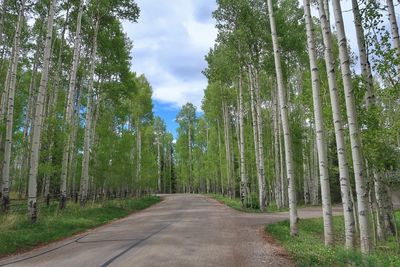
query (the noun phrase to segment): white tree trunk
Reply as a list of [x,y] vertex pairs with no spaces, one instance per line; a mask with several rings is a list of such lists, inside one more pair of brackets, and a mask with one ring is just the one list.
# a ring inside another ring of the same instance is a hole
[[280,50],[276,28],[275,15],[274,17],[273,9],[272,0],[267,0],[268,9],[271,31],[274,54],[275,68],[278,87],[278,92],[281,111],[281,117],[284,136],[285,155],[288,184],[289,207],[290,221],[290,232],[292,236],[296,236],[298,232],[297,225],[298,217],[297,212],[297,208],[296,183],[294,173],[294,166],[293,155],[292,140],[289,123],[287,100],[285,95],[286,93],[282,71],[281,63]]
[[[393,2],[393,0],[386,0],[388,11],[389,21],[391,25],[391,31],[393,43],[393,45],[396,51],[397,51],[397,55],[400,56],[400,42],[398,26],[397,21],[396,14]],[[400,73],[400,66],[397,66],[399,71]]]
[[69,86],[65,116],[65,120],[66,130],[68,135],[65,141],[63,151],[62,166],[61,175],[60,198],[60,208],[63,209],[66,207],[67,190],[68,164],[70,149],[71,142],[70,137],[73,124],[74,103],[76,92],[76,79],[79,62],[81,41],[81,23],[82,19],[83,9],[84,0],[80,0],[78,13],[76,30],[75,34],[74,47],[72,67]]
[[354,247],[355,237],[355,220],[353,212],[353,205],[349,179],[349,171],[346,156],[346,150],[344,134],[342,123],[337,86],[334,60],[333,56],[331,30],[327,19],[327,15],[325,12],[326,9],[323,0],[318,0],[322,34],[323,32],[324,51],[328,81],[333,117],[337,150],[339,169],[341,194],[344,213],[346,243],[346,247],[350,249]]
[[[136,143],[137,141],[136,147],[137,145],[137,166],[136,171],[137,171],[136,175],[137,183],[140,184],[141,178],[141,165],[142,155],[142,151],[141,132],[140,123],[138,120],[137,124]],[[140,192],[139,193],[140,195]]]
[[362,147],[360,137],[360,129],[358,123],[355,102],[354,92],[352,86],[352,80],[350,68],[350,60],[347,48],[348,48],[347,43],[343,21],[341,5],[339,0],[332,0],[333,5],[337,31],[339,50],[342,77],[345,94],[347,116],[348,120],[350,135],[350,139],[352,150],[353,165],[354,169],[356,188],[360,231],[361,249],[362,253],[369,253],[370,249],[370,235],[368,203],[368,197],[364,173],[364,165],[362,157]]
[[28,200],[28,218],[31,222],[35,222],[37,217],[37,207],[36,203],[37,199],[37,180],[39,161],[39,155],[40,141],[43,118],[44,103],[47,90],[49,68],[51,57],[51,51],[53,30],[54,10],[56,4],[56,0],[52,0],[50,3],[47,27],[47,32],[44,50],[44,61],[38,95],[36,102],[35,114],[33,122],[33,135],[31,147],[29,177]]
[[249,191],[248,182],[246,174],[245,148],[245,142],[244,109],[244,105],[243,84],[242,75],[240,72],[239,77],[239,132],[239,148],[240,166],[241,188],[241,198],[242,204],[243,206],[247,206]]
[[3,176],[2,191],[2,210],[9,210],[10,172],[12,146],[14,103],[16,84],[17,69],[18,65],[20,50],[20,38],[23,20],[24,16],[25,0],[21,0],[20,3],[18,16],[15,35],[14,37],[13,52],[9,71],[9,79],[8,88],[5,89],[8,95],[7,115],[6,128],[4,154],[2,176]]
[[160,138],[161,138],[159,133],[157,133],[157,176],[158,174],[157,179],[158,177],[157,185],[158,193],[161,193],[161,147]]
[[365,38],[364,30],[362,26],[362,20],[359,8],[358,1],[356,0],[352,0],[352,6],[356,31],[357,40],[359,55],[360,64],[363,78],[366,89],[366,95],[365,99],[367,108],[375,104],[375,97],[373,85],[373,80],[371,68],[368,58],[367,54]]
[[307,36],[307,43],[310,65],[312,87],[313,103],[314,110],[315,128],[319,165],[321,192],[324,227],[325,246],[330,246],[334,243],[332,219],[332,211],[330,189],[328,166],[328,157],[326,148],[327,146],[326,142],[324,125],[322,105],[320,87],[319,73],[315,48],[313,30],[314,32],[310,4],[310,0],[304,0],[303,4],[304,6],[305,19]]
[[222,96],[223,100],[222,101],[222,108],[224,127],[224,137],[225,147],[226,165],[227,185],[227,192],[230,197],[232,197],[232,187],[231,180],[232,176],[231,163],[232,165],[231,158],[231,150],[230,133],[229,128],[230,130],[230,122],[229,118],[228,109],[224,96]]
[[278,98],[275,83],[273,86],[273,97],[274,95],[273,102],[274,108],[272,113],[273,115],[273,119],[274,141],[274,159],[275,181],[275,188],[276,194],[275,192],[276,203],[279,210],[283,207],[283,202],[282,193],[283,195],[281,180],[280,157],[279,153],[280,155],[279,138],[280,140],[279,131],[280,126],[279,121],[279,109]]
[[266,208],[267,203],[265,179],[265,172],[264,153],[263,130],[262,118],[261,101],[260,89],[259,78],[259,74],[257,69],[253,68],[253,73],[252,77],[254,78],[254,84],[253,82],[254,87],[256,106],[257,126],[258,138],[257,147],[259,159],[259,170],[258,168],[259,176],[259,187],[260,209],[263,210]]
[[259,146],[260,148],[259,140],[260,142],[259,135],[259,125],[258,121],[259,117],[257,114],[257,100],[252,72],[252,68],[249,64],[249,78],[250,96],[250,100],[252,120],[253,134],[254,144],[254,148],[256,163],[256,169],[258,186],[259,198],[259,206],[260,210],[265,210],[265,192],[263,184],[263,178],[261,170],[262,169],[261,164],[260,151]]
[[93,42],[91,58],[91,63],[88,90],[87,100],[86,119],[84,135],[84,151],[82,163],[81,181],[80,196],[80,201],[81,207],[85,205],[87,200],[89,185],[89,173],[90,155],[91,149],[92,123],[93,107],[94,77],[96,64],[97,50],[97,38],[99,26],[99,17],[100,16],[96,15],[96,20],[94,28]]
[[[57,59],[57,67],[54,73],[52,89],[50,93],[49,102],[47,110],[47,132],[49,145],[48,152],[48,162],[52,163],[53,159],[54,135],[54,129],[53,125],[55,119],[55,115],[58,101],[59,86],[61,78],[62,62],[62,58],[64,49],[65,35],[67,25],[69,16],[69,10],[68,8],[66,15],[65,23],[64,23],[61,35],[61,39],[60,48]],[[50,187],[52,175],[48,175],[45,181],[45,193],[46,203],[48,207],[50,204]]]
[[188,187],[189,185],[189,193],[192,193],[192,139],[191,124],[189,119],[188,128],[188,147],[189,163],[188,161],[189,167],[189,182]]

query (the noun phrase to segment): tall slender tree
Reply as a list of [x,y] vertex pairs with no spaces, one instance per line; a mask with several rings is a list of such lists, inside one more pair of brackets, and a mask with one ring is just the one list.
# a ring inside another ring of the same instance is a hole
[[33,126],[32,143],[30,157],[29,182],[28,197],[28,217],[31,222],[35,222],[37,217],[37,178],[39,162],[39,152],[41,133],[42,129],[44,105],[48,82],[49,69],[51,57],[51,51],[53,31],[54,11],[57,1],[58,0],[51,0],[48,13],[47,31],[44,50],[44,60],[40,84],[36,104],[34,120]]
[[361,250],[364,253],[369,253],[370,249],[370,236],[369,215],[366,183],[365,178],[365,171],[362,153],[362,147],[360,135],[360,127],[358,123],[357,113],[355,104],[355,100],[352,82],[352,78],[350,68],[350,60],[347,48],[347,42],[343,20],[341,5],[339,0],[332,0],[333,8],[334,9],[335,23],[337,30],[339,50],[339,54],[343,84],[345,95],[347,116],[350,134],[350,138],[356,187],[358,210],[360,232]]
[[[67,133],[71,133],[73,126],[73,118],[74,102],[76,95],[76,80],[79,63],[81,42],[81,31],[83,10],[84,0],[80,0],[78,10],[77,22],[76,27],[75,35],[73,56],[72,63],[72,68],[70,73],[69,90],[68,89],[67,104],[65,114],[65,124]],[[62,165],[61,174],[60,197],[60,208],[63,209],[66,207],[67,195],[67,185],[68,169],[70,154],[71,144],[70,135],[68,135],[65,141],[63,150]]]
[[13,45],[12,53],[12,57],[10,63],[10,65],[7,76],[8,74],[9,82],[6,78],[6,90],[8,98],[7,105],[7,115],[5,141],[4,152],[2,180],[2,210],[8,210],[9,208],[10,171],[11,159],[13,131],[14,107],[15,93],[16,89],[17,71],[20,54],[20,37],[23,25],[24,14],[25,6],[25,0],[19,0],[19,8],[16,28]]
[[288,107],[287,105],[286,92],[282,70],[281,63],[280,49],[276,27],[276,24],[272,0],[267,0],[268,9],[272,40],[276,75],[280,107],[281,121],[283,129],[285,152],[286,168],[288,184],[288,188],[290,221],[290,231],[292,236],[296,236],[298,233],[297,223],[298,219],[297,208],[296,184],[294,170],[292,139],[289,123]]
[[327,144],[325,134],[323,115],[320,86],[319,73],[314,42],[313,25],[311,14],[310,1],[308,0],[304,0],[303,4],[304,8],[307,37],[308,50],[310,65],[312,88],[314,110],[315,128],[317,143],[317,147],[319,163],[319,167],[321,190],[322,204],[324,224],[324,229],[325,245],[330,246],[334,244],[332,218],[332,211],[329,179],[328,166]]

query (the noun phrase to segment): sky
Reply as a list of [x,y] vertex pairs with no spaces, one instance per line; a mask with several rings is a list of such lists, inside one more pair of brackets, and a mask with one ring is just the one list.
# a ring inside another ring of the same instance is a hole
[[138,23],[124,23],[124,29],[130,39],[133,40],[132,61],[132,69],[139,74],[144,73],[152,86],[153,90],[154,112],[165,120],[169,132],[175,134],[178,126],[175,122],[175,118],[181,107],[188,102],[193,103],[200,110],[201,102],[208,82],[201,72],[207,65],[204,58],[214,44],[217,34],[212,17],[212,13],[216,8],[216,0],[136,0],[141,10]]

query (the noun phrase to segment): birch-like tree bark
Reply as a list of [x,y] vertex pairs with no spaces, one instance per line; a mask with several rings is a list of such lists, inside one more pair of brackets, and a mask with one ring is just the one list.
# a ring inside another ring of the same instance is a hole
[[274,163],[275,185],[275,196],[276,202],[278,209],[281,209],[283,206],[282,192],[281,177],[280,161],[279,132],[280,125],[279,124],[279,106],[277,97],[277,93],[275,84],[274,82],[273,89],[273,110],[272,114],[273,118],[274,143]]
[[262,172],[263,168],[261,164],[260,150],[260,146],[259,129],[260,129],[258,121],[260,118],[257,113],[258,109],[257,108],[257,97],[252,71],[252,66],[249,65],[248,70],[250,93],[250,100],[252,120],[253,134],[254,144],[254,148],[256,163],[256,169],[258,186],[259,198],[259,206],[260,210],[264,210],[266,206],[265,203],[265,180]]
[[332,246],[334,242],[332,219],[332,211],[330,189],[328,166],[328,157],[326,147],[327,147],[325,135],[323,115],[320,86],[319,73],[314,42],[313,23],[311,15],[310,0],[303,0],[307,38],[307,43],[310,65],[312,88],[313,102],[314,112],[315,128],[319,165],[321,192],[324,227],[325,246]]
[[328,79],[328,83],[330,95],[334,125],[338,159],[340,182],[340,186],[344,213],[345,229],[345,233],[346,239],[345,244],[348,249],[354,248],[355,236],[355,220],[353,212],[353,205],[349,177],[349,171],[346,156],[346,150],[343,126],[340,110],[339,97],[337,88],[335,64],[333,56],[332,43],[331,29],[327,19],[326,8],[323,0],[318,0],[319,12],[324,45],[324,54]]
[[[60,47],[57,58],[56,69],[53,74],[52,81],[52,90],[48,101],[47,116],[46,114],[47,122],[46,129],[48,137],[48,141],[49,145],[48,150],[48,162],[53,162],[53,151],[55,139],[54,136],[54,130],[53,123],[55,119],[56,107],[57,107],[60,81],[61,81],[62,69],[62,60],[64,51],[65,35],[66,30],[69,18],[69,13],[70,11],[68,7],[66,14],[65,22],[62,29]],[[50,187],[52,175],[48,175],[45,181],[45,191],[44,195],[46,199],[47,206],[51,205],[50,204]]]
[[70,76],[70,80],[68,93],[66,110],[65,115],[65,122],[66,128],[68,135],[65,141],[63,151],[62,166],[61,175],[60,198],[60,209],[64,209],[66,207],[67,189],[68,165],[69,156],[70,152],[71,138],[70,136],[72,128],[73,123],[74,103],[76,92],[76,79],[79,62],[81,41],[81,23],[82,19],[83,9],[84,0],[80,0],[77,21],[74,44],[74,50],[73,55],[72,68]]
[[[225,99],[223,99],[222,102],[222,108],[224,127],[224,137],[225,147],[226,165],[227,185],[227,191],[229,196],[231,197],[232,195],[232,191],[231,178],[232,174],[231,169],[231,158],[230,154],[231,154],[230,142],[229,121],[229,117],[227,109],[227,105]],[[224,98],[224,96],[221,97]]]
[[288,183],[289,210],[290,218],[290,232],[292,236],[296,236],[298,232],[297,225],[298,218],[297,211],[296,183],[294,173],[294,166],[293,155],[292,140],[289,123],[287,100],[286,99],[286,93],[281,64],[280,50],[276,26],[275,16],[274,16],[272,0],[267,0],[268,10],[274,54],[275,67],[278,89],[278,93],[281,112],[281,116],[284,138],[286,168]]
[[192,193],[192,139],[191,122],[189,118],[188,123],[188,151],[189,159],[188,157],[189,164],[189,185],[188,183],[189,189],[189,193]]
[[224,192],[223,178],[222,173],[223,173],[222,166],[223,166],[222,161],[221,144],[220,126],[220,122],[218,118],[217,121],[217,128],[218,142],[219,166],[220,166],[219,173],[219,180],[221,188],[220,188],[222,196],[223,195],[224,195],[225,190]]
[[257,69],[253,68],[253,74],[252,76],[254,80],[253,84],[254,86],[255,100],[256,106],[257,126],[258,140],[257,145],[258,143],[257,151],[258,149],[259,165],[258,169],[259,175],[259,187],[260,209],[263,210],[266,208],[267,202],[266,204],[267,199],[266,192],[265,170],[264,155],[264,144],[263,131],[262,116],[261,103],[260,86],[259,73]]
[[367,54],[366,44],[364,30],[362,26],[362,20],[359,8],[358,1],[356,0],[352,0],[352,7],[354,19],[359,54],[359,58],[361,67],[362,75],[366,89],[365,102],[367,107],[369,107],[375,103],[375,98],[373,80],[371,68]]
[[[1,1],[0,6],[0,47],[3,43],[3,37],[4,27],[5,11],[4,1],[5,0]],[[0,59],[3,60],[3,58]]]
[[239,157],[240,163],[241,193],[241,200],[242,206],[246,207],[247,206],[249,190],[247,178],[246,173],[245,148],[245,144],[244,113],[244,105],[243,84],[242,75],[240,72],[239,77],[239,124]]
[[[399,32],[396,15],[395,9],[394,7],[393,0],[386,0],[388,11],[389,23],[390,21],[391,27],[391,31],[393,43],[393,45],[399,57],[400,55],[400,41]],[[400,66],[397,66],[399,71],[400,73]]]
[[37,218],[37,180],[39,161],[39,155],[40,141],[43,118],[44,103],[47,89],[49,68],[51,57],[51,51],[53,31],[54,11],[57,0],[51,0],[49,8],[49,12],[47,26],[47,32],[44,50],[44,60],[40,84],[36,103],[35,114],[33,124],[33,128],[30,161],[29,179],[28,198],[28,218],[31,222],[35,222]]
[[91,143],[93,106],[94,78],[96,64],[97,50],[97,38],[99,27],[99,15],[97,14],[96,16],[93,37],[93,43],[91,57],[88,91],[87,100],[86,121],[85,125],[84,140],[84,151],[82,163],[81,181],[80,196],[80,205],[83,206],[86,204],[88,194],[89,180],[89,170]]
[[18,63],[19,59],[20,49],[20,38],[23,20],[24,18],[25,0],[21,0],[19,4],[19,11],[17,21],[15,36],[14,35],[13,52],[10,67],[8,71],[9,79],[8,88],[5,89],[8,95],[7,109],[6,130],[5,137],[4,154],[2,176],[3,176],[2,191],[2,209],[7,211],[9,208],[9,203],[10,169],[11,161],[13,129],[14,101],[16,86],[16,80]]
[[350,138],[352,154],[356,188],[359,220],[361,248],[362,253],[369,253],[370,249],[370,235],[368,201],[368,197],[365,179],[363,158],[362,155],[362,148],[360,136],[360,131],[357,116],[354,93],[352,86],[352,80],[350,66],[350,60],[347,48],[348,49],[344,26],[340,1],[338,0],[332,0],[337,32],[341,70],[345,95],[347,116],[350,134]]

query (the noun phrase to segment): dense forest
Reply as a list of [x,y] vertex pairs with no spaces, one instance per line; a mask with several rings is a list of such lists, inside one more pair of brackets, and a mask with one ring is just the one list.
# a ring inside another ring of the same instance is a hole
[[[164,122],[153,115],[152,89],[145,76],[131,72],[131,55],[132,43],[123,32],[122,21],[137,22],[140,8],[133,2],[128,0],[58,1],[54,0],[32,1],[5,0],[1,2],[0,40],[1,50],[0,63],[1,97],[1,129],[0,133],[2,186],[2,210],[7,211],[10,207],[10,199],[27,199],[30,220],[35,221],[37,217],[37,201],[46,201],[48,206],[50,199],[59,199],[60,210],[66,207],[67,200],[79,201],[83,207],[88,199],[94,199],[138,195],[157,191],[157,165],[160,172],[171,172],[172,135],[166,133]],[[161,156],[163,160],[161,170]]]
[[[203,71],[209,82],[201,107],[195,107],[190,103],[182,107],[177,117],[179,125],[176,153],[177,187],[180,192],[221,193],[232,198],[240,197],[243,206],[250,206],[264,210],[268,206],[289,207],[291,235],[297,235],[297,205],[302,204],[322,205],[324,223],[325,245],[333,245],[332,204],[342,202],[345,221],[345,244],[348,249],[356,246],[356,236],[360,236],[361,250],[365,253],[371,250],[374,241],[398,234],[394,221],[391,192],[399,189],[400,132],[399,35],[393,2],[382,3],[378,1],[351,1],[355,25],[345,25],[339,0],[312,2],[304,0],[301,7],[297,1],[219,0],[217,10],[213,13],[218,31],[217,42],[206,57],[209,66]],[[346,27],[356,27],[357,47],[350,47],[345,32]],[[318,17],[311,16],[312,10],[317,11]]]
[[[329,247],[334,244],[332,204],[342,203],[345,227],[345,244],[347,248],[361,247],[363,254],[371,251],[375,241],[398,235],[390,196],[392,191],[400,190],[399,170],[400,154],[400,41],[394,1],[352,0],[353,25],[345,25],[339,0],[298,1],[292,0],[219,0],[213,14],[218,32],[216,43],[205,58],[209,66],[203,71],[208,82],[201,108],[189,103],[183,106],[176,118],[178,126],[176,139],[166,129],[166,123],[153,112],[152,88],[146,77],[133,72],[131,53],[134,44],[123,31],[122,22],[137,22],[141,10],[132,0],[2,0],[0,4],[0,85],[0,129],[1,211],[7,213],[15,200],[26,200],[28,219],[34,223],[38,218],[38,208],[57,200],[62,211],[70,201],[79,202],[82,207],[90,200],[133,197],[155,193],[214,193],[240,199],[242,206],[264,210],[273,206],[279,209],[290,208],[290,235],[297,236],[298,205],[322,205],[325,242]],[[345,34],[349,27],[355,28],[357,46],[351,48]]]

